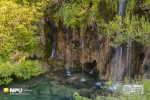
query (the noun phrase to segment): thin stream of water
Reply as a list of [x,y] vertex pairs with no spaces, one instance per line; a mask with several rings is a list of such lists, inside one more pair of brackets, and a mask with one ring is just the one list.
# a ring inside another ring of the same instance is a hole
[[55,54],[55,50],[56,49],[52,48],[52,52],[50,57],[53,58]]
[[83,65],[84,59],[84,38],[82,36],[82,76],[84,76],[84,71],[83,73],[84,67],[84,63]]
[[[69,56],[69,51],[70,53],[69,48],[69,37],[68,26],[66,29],[66,39],[67,37],[66,44],[67,44],[66,49],[66,54],[67,52],[66,56]],[[65,65],[67,76],[71,76],[71,72],[69,67],[71,66]],[[67,62],[66,60],[67,63],[71,62],[71,60],[70,62],[68,58],[70,57],[66,57],[67,59],[66,58]]]
[[51,32],[50,39],[52,47],[52,50],[50,58],[53,58],[55,54],[54,39],[55,27],[53,22],[49,23],[49,24]]
[[82,43],[82,75],[81,82],[85,82],[86,80],[84,77],[84,37],[81,38],[82,40],[81,39]]

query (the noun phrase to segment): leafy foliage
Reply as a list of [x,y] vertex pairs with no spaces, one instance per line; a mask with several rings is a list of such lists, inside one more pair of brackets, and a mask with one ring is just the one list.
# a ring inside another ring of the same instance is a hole
[[[125,18],[122,19],[119,15],[118,17],[118,6],[120,2],[120,0],[116,0],[112,1],[108,0],[101,0],[97,1],[85,0],[84,1],[80,0],[74,1],[72,0],[68,3],[63,4],[58,14],[65,25],[69,27],[80,27],[80,33],[83,34],[84,34],[84,30],[87,24],[93,25],[92,24],[93,22],[98,23],[100,31],[101,31],[106,34],[111,36],[114,40],[111,44],[112,46],[116,46],[115,44],[119,42],[124,43],[128,42],[130,39],[130,42],[135,41],[139,43],[145,44],[149,45],[149,28],[148,30],[149,25],[148,18],[145,16],[139,17],[138,15],[134,15],[134,11],[137,9],[137,5],[135,4],[139,3],[135,0],[129,0],[125,2],[126,4],[126,14]],[[145,0],[144,2],[140,4],[142,6],[141,7],[149,9],[148,8],[149,0]],[[116,14],[115,16],[113,15]]]
[[40,16],[43,14],[41,10],[42,5],[38,2],[32,3],[30,3],[25,0],[19,2],[19,0],[0,0],[0,48],[0,76],[1,80],[0,81],[0,85],[2,84],[6,84],[12,81],[11,75],[14,75],[19,78],[23,78],[26,79],[38,74],[42,72],[41,68],[37,60],[34,61],[26,60],[30,53],[34,52],[39,43],[39,38],[41,38],[37,35],[38,33],[38,29],[37,24],[39,21]]
[[89,99],[85,97],[80,96],[77,92],[74,92],[73,97],[74,98],[77,100],[91,100],[93,99]]
[[106,34],[111,36],[114,40],[114,42],[110,45],[115,46],[118,42],[123,43],[129,42],[128,41],[129,37],[132,38],[132,41],[136,41],[136,42],[149,45],[150,37],[149,39],[150,32],[150,28],[149,30],[150,25],[148,21],[143,15],[140,19],[138,16],[135,16],[129,17],[129,15],[125,15],[127,16],[122,20],[121,16],[116,16],[113,21],[110,21],[107,25],[106,23],[102,26],[105,28],[105,32]]
[[88,19],[91,13],[93,13],[93,14],[97,12],[98,8],[97,5],[98,7],[99,0],[78,0],[76,1],[72,0],[68,3],[64,4],[60,11],[60,18],[61,16],[64,23],[65,24],[68,26],[74,27],[79,26],[84,26]]
[[129,0],[127,1],[126,12],[128,14],[133,14],[134,11],[136,6],[135,6],[137,2],[136,0]]
[[[132,42],[132,41],[136,41],[138,43],[145,44],[149,46],[150,42],[149,35],[150,37],[150,28],[149,30],[150,25],[147,17],[147,14],[142,16],[140,15],[141,16],[137,15],[134,15],[134,13],[136,6],[137,1],[133,0],[128,0],[127,2],[126,11],[126,15],[123,19],[121,16],[116,15],[113,20],[108,22],[109,23],[104,22],[104,24],[101,24],[100,22],[99,26],[104,28],[103,32],[112,37],[113,38],[113,42],[109,45],[113,46],[117,46],[118,43],[127,43],[128,41],[128,44]],[[146,0],[145,0],[143,4],[141,4],[142,7],[146,6],[146,3],[150,2]]]
[[[140,81],[136,80],[138,81],[134,81],[132,84],[136,85],[140,84],[141,86],[141,83],[144,87],[144,94],[139,94],[135,92],[136,93],[125,94],[123,91],[123,85],[118,88],[117,90],[113,91],[113,93],[111,94],[106,95],[108,96],[98,96],[94,99],[91,99],[94,100],[149,100],[150,96],[149,94],[150,92],[150,87],[149,89],[150,85],[150,80],[146,80]],[[74,92],[73,96],[76,100],[92,100],[87,98],[81,96],[76,92]],[[127,82],[127,80],[130,81],[127,79],[125,83],[123,84],[126,85],[127,83],[129,84],[131,84]],[[108,84],[110,83],[112,82],[108,82]],[[84,98],[86,99],[83,99]]]
[[26,3],[23,5],[17,4],[11,1],[1,0],[0,3],[0,10],[1,8],[0,15],[0,52],[1,52],[0,57],[4,59],[8,59],[12,53],[15,53],[22,50],[28,52],[34,51],[33,50],[35,45],[38,44],[38,39],[40,38],[36,37],[37,25],[34,23],[38,21],[39,17],[42,13],[38,12],[37,13],[38,7],[34,6],[36,5],[30,6]]
[[0,80],[1,78],[0,82],[0,86],[2,84],[7,84],[11,81],[13,80],[11,76],[14,75],[18,78],[23,79],[28,79],[32,76],[38,75],[42,73],[43,71],[41,66],[38,61],[34,61],[28,60],[26,61],[24,61],[19,63],[11,64],[11,62],[2,63],[1,61],[0,65],[0,69],[1,67],[0,74]]
[[85,28],[86,30],[87,24],[91,24],[91,23],[95,22],[95,15],[96,15],[98,11],[98,7],[100,0],[75,0],[77,1],[72,0],[68,3],[64,4],[60,10],[59,9],[59,14],[58,14],[62,20],[65,25],[72,28],[79,27],[80,29],[80,35],[83,35],[84,33]]
[[[148,0],[144,0],[143,4],[141,6],[142,9],[145,10],[149,10],[150,8],[150,1]],[[150,13],[150,12],[149,11],[149,13]]]

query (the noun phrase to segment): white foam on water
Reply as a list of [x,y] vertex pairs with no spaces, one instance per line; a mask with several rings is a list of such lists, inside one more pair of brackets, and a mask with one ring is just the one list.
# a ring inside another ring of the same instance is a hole
[[77,77],[72,77],[71,79],[73,80],[79,78]]
[[71,76],[71,73],[68,73],[65,75],[70,76]]
[[85,78],[80,78],[82,79],[79,81],[84,82],[87,80]]
[[93,70],[92,70],[88,73],[93,74]]
[[97,86],[101,86],[102,84],[102,82],[96,82],[95,85]]

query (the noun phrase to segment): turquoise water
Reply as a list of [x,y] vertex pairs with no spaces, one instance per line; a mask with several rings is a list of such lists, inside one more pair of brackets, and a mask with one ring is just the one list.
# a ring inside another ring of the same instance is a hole
[[[95,84],[97,80],[94,75],[91,75],[87,73],[84,74],[84,78],[87,80],[85,82],[81,82],[82,77],[81,72],[82,71],[77,71],[73,70],[72,69],[70,77],[69,75],[68,77],[64,71],[60,71],[48,72],[47,74],[41,75],[37,77],[34,77],[28,80],[16,80],[7,85],[0,86],[0,100],[74,100],[73,95],[74,92],[78,92],[81,96],[84,96],[90,98],[92,94],[96,91],[96,85],[93,84]],[[8,93],[4,93],[3,90],[5,88],[21,88],[24,90],[31,90],[24,92],[23,90],[23,94],[14,94],[12,95],[9,91]]]

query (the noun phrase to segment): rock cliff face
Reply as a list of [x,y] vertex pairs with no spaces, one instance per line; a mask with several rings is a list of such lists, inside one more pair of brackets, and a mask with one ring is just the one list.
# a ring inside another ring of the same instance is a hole
[[61,63],[62,61],[63,67],[76,68],[81,68],[82,63],[83,64],[86,71],[90,71],[90,70],[94,69],[94,73],[99,71],[99,79],[106,80],[111,77],[117,81],[121,80],[124,76],[129,76],[134,77],[138,75],[146,76],[146,78],[148,74],[147,74],[150,69],[150,63],[149,65],[150,55],[149,57],[150,52],[150,48],[142,45],[136,44],[138,43],[132,42],[132,43],[131,47],[127,46],[127,44],[114,48],[109,45],[112,40],[109,36],[101,36],[98,31],[96,25],[90,26],[88,26],[84,36],[82,38],[79,33],[79,29],[70,29],[60,24],[58,29],[57,27],[58,33],[57,40],[57,44],[56,49],[57,47],[55,59],[60,59]]

